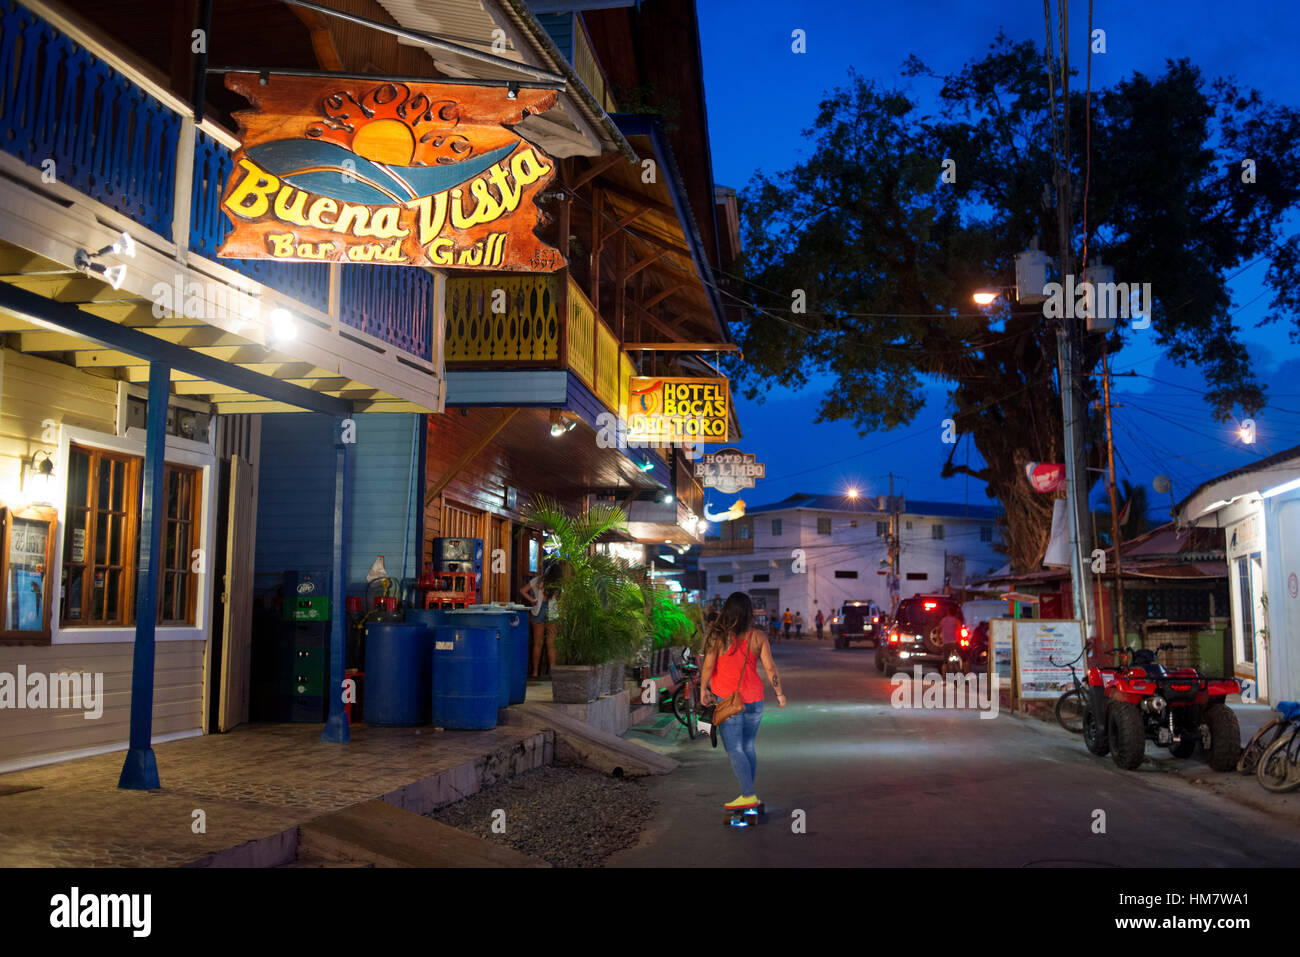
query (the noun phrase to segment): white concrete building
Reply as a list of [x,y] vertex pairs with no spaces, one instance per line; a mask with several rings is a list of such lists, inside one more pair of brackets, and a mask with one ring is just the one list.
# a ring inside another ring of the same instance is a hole
[[[748,592],[758,609],[800,612],[809,631],[818,609],[828,618],[844,600],[874,600],[884,609],[891,607],[887,558],[890,514],[877,508],[878,500],[852,502],[842,496],[797,494],[777,503],[748,509],[745,517],[721,524],[717,538],[705,538],[699,563],[708,597],[724,596],[736,590]],[[908,500],[898,519],[901,549],[899,595],[943,592],[946,584],[956,591],[967,581],[1005,565],[1006,557],[997,551],[999,508]]]
[[1254,682],[1258,701],[1272,703],[1300,698],[1300,445],[1206,482],[1196,488],[1174,509],[1177,526],[1217,527],[1225,529],[1234,648],[1234,675]]

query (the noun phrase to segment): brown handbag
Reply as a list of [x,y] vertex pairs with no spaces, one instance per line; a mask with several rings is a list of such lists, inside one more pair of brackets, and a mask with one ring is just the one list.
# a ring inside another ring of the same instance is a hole
[[745,637],[745,657],[738,678],[736,690],[724,699],[717,701],[714,710],[712,724],[716,727],[744,709],[745,705],[740,696],[740,685],[743,680],[743,673],[748,661],[749,643],[749,633]]

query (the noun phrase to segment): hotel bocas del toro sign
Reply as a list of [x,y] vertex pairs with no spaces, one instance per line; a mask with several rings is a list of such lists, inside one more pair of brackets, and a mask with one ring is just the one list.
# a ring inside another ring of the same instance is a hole
[[233,165],[221,205],[234,227],[217,253],[220,257],[326,262],[395,264],[467,269],[549,272],[565,265],[560,252],[533,234],[540,216],[534,200],[555,175],[556,162],[507,128],[554,105],[556,91],[520,88],[511,100],[505,88],[271,75],[265,87],[253,73],[228,74],[226,86],[248,98],[256,109],[238,113],[242,145],[232,156]]
[[722,378],[686,378],[630,377],[626,415],[627,438],[629,442],[667,445],[686,442],[727,442],[730,404],[728,379]]

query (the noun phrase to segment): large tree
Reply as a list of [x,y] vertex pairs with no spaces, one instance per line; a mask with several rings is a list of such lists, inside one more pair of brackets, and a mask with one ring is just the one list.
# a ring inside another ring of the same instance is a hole
[[[1012,285],[1015,255],[1036,239],[1055,257],[1058,232],[1052,118],[1061,114],[1059,75],[1051,104],[1043,52],[999,35],[986,56],[939,80],[936,115],[923,115],[913,96],[874,85],[855,73],[822,102],[807,137],[810,156],[787,172],[757,175],[742,195],[742,228],[747,261],[736,287],[751,307],[737,333],[746,360],[731,369],[750,398],[772,383],[799,388],[814,371],[832,373],[836,384],[820,403],[819,420],[851,420],[862,434],[911,422],[924,404],[923,385],[937,380],[948,386],[957,432],[971,437],[987,465],[972,469],[948,456],[944,477],[967,471],[1005,508],[1011,563],[1018,571],[1039,567],[1050,529],[1051,497],[1031,491],[1022,470],[1025,461],[1063,461],[1062,415],[1057,380],[1056,327],[1040,306],[1017,305],[1011,296],[982,311],[970,299],[976,288]],[[1198,69],[1181,59],[1153,78],[1138,73],[1110,88],[1090,92],[1091,136],[1085,136],[1085,94],[1071,85],[1068,159],[1073,256],[1081,259],[1084,180],[1087,171],[1088,258],[1115,266],[1115,280],[1153,285],[1151,327],[1139,331],[1119,322],[1111,335],[1083,335],[1081,353],[1085,373],[1098,367],[1104,344],[1112,357],[1134,336],[1152,336],[1175,362],[1200,366],[1215,415],[1225,419],[1238,407],[1253,415],[1266,401],[1234,324],[1227,282],[1234,270],[1268,254],[1275,318],[1296,316],[1300,244],[1283,234],[1283,221],[1300,196],[1300,168],[1293,162],[1300,116],[1224,79],[1206,84]],[[902,72],[923,84],[932,74],[913,56]],[[1099,465],[1096,427],[1090,429],[1089,465]],[[1243,182],[1243,159],[1254,161],[1254,182]],[[1095,378],[1084,378],[1085,400],[1095,396]]]

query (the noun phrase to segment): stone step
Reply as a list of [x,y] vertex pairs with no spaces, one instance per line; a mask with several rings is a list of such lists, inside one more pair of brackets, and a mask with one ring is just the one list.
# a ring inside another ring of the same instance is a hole
[[299,827],[299,862],[320,862],[314,866],[444,867],[550,867],[545,861],[374,799],[313,819]]
[[554,732],[554,764],[575,764],[612,774],[632,776],[669,773],[678,767],[678,762],[631,741],[594,728],[566,713],[550,702],[531,701],[511,707],[507,712],[508,724],[546,728]]

